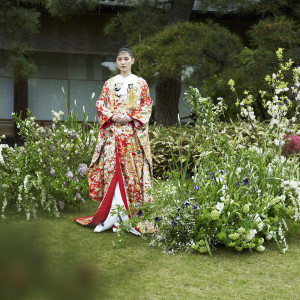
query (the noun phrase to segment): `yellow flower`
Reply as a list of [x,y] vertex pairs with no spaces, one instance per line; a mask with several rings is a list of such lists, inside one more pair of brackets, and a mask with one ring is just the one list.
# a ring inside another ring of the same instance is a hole
[[235,90],[234,86],[235,84],[234,80],[230,79],[228,82],[228,86],[229,85],[231,90],[234,92]]
[[283,58],[283,52],[284,48],[278,48],[277,52],[276,50],[276,55],[278,59],[278,60],[282,60]]

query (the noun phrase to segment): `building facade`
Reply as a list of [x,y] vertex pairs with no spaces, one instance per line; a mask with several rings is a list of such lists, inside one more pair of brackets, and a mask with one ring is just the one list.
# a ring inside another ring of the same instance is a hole
[[[79,120],[83,120],[83,106],[87,114],[90,108],[89,120],[93,121],[96,116],[95,103],[101,91],[103,84],[116,68],[115,59],[115,52],[125,42],[108,37],[103,34],[104,25],[116,12],[116,7],[108,5],[101,13],[91,13],[73,17],[65,21],[53,18],[46,12],[42,12],[40,21],[41,25],[39,34],[33,35],[22,35],[21,40],[29,44],[34,50],[33,59],[38,68],[38,74],[36,78],[25,80],[14,81],[10,76],[7,53],[5,51],[6,43],[9,38],[5,32],[0,31],[0,135],[4,134],[13,142],[16,136],[16,129],[11,116],[12,111],[23,112],[29,108],[38,121],[45,124],[50,123],[52,119],[51,110],[67,112],[67,109],[78,111]],[[247,21],[224,19],[221,23],[230,28],[234,28],[241,34],[247,30],[252,23]],[[181,117],[189,114],[189,108],[182,100],[179,109]],[[150,84],[150,93],[155,103],[155,89]],[[206,17],[197,15],[195,7],[193,16],[196,20]],[[183,85],[181,99],[187,86]],[[91,94],[95,92],[95,98],[91,99]]]

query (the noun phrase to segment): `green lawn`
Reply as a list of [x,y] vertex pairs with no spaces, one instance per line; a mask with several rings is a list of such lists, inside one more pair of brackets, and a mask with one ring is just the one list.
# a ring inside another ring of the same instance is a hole
[[[60,219],[55,219],[43,217],[28,222],[12,216],[8,217],[8,226],[4,224],[2,228],[9,227],[11,240],[7,243],[19,248],[19,254],[14,259],[25,257],[26,251],[33,253],[38,249],[43,251],[44,258],[40,264],[33,254],[33,267],[37,269],[44,267],[44,271],[36,271],[37,276],[47,278],[43,284],[27,295],[24,299],[57,299],[59,295],[63,299],[188,299],[300,299],[300,233],[290,235],[289,243],[289,249],[286,254],[281,254],[274,242],[265,244],[267,250],[263,253],[251,252],[238,253],[231,249],[221,248],[213,252],[213,257],[196,253],[191,254],[178,252],[174,255],[163,254],[160,248],[147,247],[148,242],[129,233],[125,239],[124,248],[114,249],[112,244],[116,239],[116,235],[111,231],[100,233],[94,233],[92,228],[88,228],[78,225],[72,220],[74,217],[90,215],[96,210],[98,204],[89,202],[82,211],[72,210],[64,213]],[[19,233],[25,237],[11,243],[13,237]],[[28,233],[23,235],[23,228],[30,228],[31,238],[27,238]],[[50,289],[57,290],[57,293],[43,292],[42,286],[47,286],[46,290]],[[90,290],[92,294],[86,294],[86,287]]]

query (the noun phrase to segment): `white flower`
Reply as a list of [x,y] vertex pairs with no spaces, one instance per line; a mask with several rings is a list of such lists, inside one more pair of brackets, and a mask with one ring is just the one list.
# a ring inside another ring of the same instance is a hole
[[92,95],[92,99],[95,97],[95,93],[93,91]]
[[224,207],[224,203],[220,202],[219,202],[215,205],[216,209],[219,211],[220,215]]
[[248,242],[251,241],[253,239],[257,232],[256,229],[250,229],[249,233],[245,236],[247,242],[248,240]]

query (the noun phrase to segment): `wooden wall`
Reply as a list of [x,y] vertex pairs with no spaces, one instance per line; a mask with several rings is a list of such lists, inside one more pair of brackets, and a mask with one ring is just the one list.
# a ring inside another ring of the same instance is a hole
[[[24,34],[19,37],[20,41],[27,42],[34,50],[39,51],[56,52],[79,53],[109,54],[114,53],[124,43],[122,41],[104,36],[103,31],[104,25],[113,14],[87,14],[80,16],[74,16],[70,19],[66,21],[51,17],[48,13],[42,13],[41,18],[41,25],[40,32],[34,35]],[[3,49],[8,39],[8,35],[2,31],[0,31],[0,49]]]

